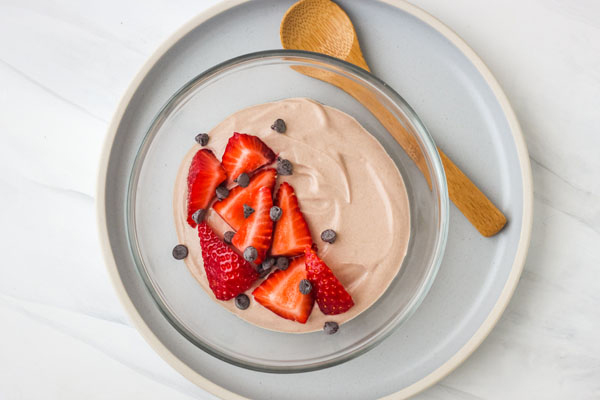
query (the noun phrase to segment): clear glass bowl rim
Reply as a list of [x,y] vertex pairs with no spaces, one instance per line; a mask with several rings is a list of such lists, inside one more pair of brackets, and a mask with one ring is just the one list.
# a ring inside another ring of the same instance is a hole
[[380,343],[413,314],[426,296],[432,285],[441,264],[447,241],[449,217],[449,197],[443,165],[435,144],[427,129],[409,104],[393,89],[386,83],[371,73],[351,63],[320,53],[298,50],[275,49],[249,53],[235,57],[220,63],[208,69],[191,79],[171,96],[153,119],[142,141],[132,167],[127,193],[125,220],[128,232],[134,232],[134,192],[137,185],[137,171],[145,153],[142,149],[147,148],[152,138],[150,134],[163,115],[169,111],[176,100],[193,86],[201,82],[213,79],[226,71],[241,65],[268,59],[295,59],[318,63],[335,67],[346,73],[357,77],[371,85],[402,111],[413,126],[421,141],[427,155],[426,162],[435,183],[439,198],[439,223],[437,240],[434,250],[431,266],[423,284],[406,308],[407,312],[393,320],[374,334],[362,345],[333,358],[300,365],[286,366],[275,366],[248,362],[232,357],[197,340],[185,327],[180,325],[168,307],[160,299],[138,253],[137,239],[130,234],[126,237],[138,272],[158,309],[172,326],[190,342],[204,351],[221,360],[240,367],[261,372],[276,373],[297,373],[325,369],[345,362],[360,356]]

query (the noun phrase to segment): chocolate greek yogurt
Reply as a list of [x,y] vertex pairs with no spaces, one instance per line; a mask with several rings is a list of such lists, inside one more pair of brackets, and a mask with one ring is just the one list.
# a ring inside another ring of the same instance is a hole
[[263,328],[277,331],[299,333],[322,330],[328,321],[340,326],[368,309],[386,290],[398,272],[406,253],[410,232],[409,207],[405,184],[395,164],[378,141],[348,114],[305,98],[294,98],[249,107],[230,116],[200,138],[183,160],[176,178],[173,203],[175,222],[179,243],[187,247],[188,253],[184,260],[191,273],[214,301],[244,320]]

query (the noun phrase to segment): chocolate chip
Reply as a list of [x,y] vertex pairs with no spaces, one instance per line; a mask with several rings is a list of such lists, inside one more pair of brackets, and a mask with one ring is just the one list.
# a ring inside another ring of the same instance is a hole
[[274,130],[279,133],[285,133],[286,131],[286,125],[283,119],[278,119],[276,120],[275,120],[271,127],[272,130]]
[[235,297],[235,304],[237,308],[241,310],[245,310],[249,307],[250,303],[250,299],[247,295],[242,293]]
[[226,186],[222,185],[221,185],[216,188],[216,195],[218,200],[223,200],[228,197],[230,192],[228,188]]
[[334,334],[338,331],[339,327],[338,323],[331,321],[327,321],[329,322],[325,322],[323,329],[326,334],[330,335]]
[[208,143],[209,139],[209,135],[205,133],[201,133],[197,135],[196,134],[195,141],[202,146],[206,146]]
[[173,248],[172,253],[173,257],[178,260],[181,260],[187,257],[188,253],[188,249],[185,245],[179,244]]
[[246,173],[241,173],[237,178],[235,181],[239,184],[238,185],[245,188],[246,187],[249,185],[250,179],[249,175]]
[[335,231],[331,229],[325,229],[321,234],[321,238],[323,241],[331,244],[334,243],[337,237],[337,235]]
[[287,257],[283,257],[283,256],[277,258],[276,263],[277,268],[281,270],[286,270],[289,266],[289,261]]
[[270,219],[275,222],[279,220],[281,218],[282,212],[281,208],[277,206],[272,206],[274,207],[271,207],[269,215],[270,215]]
[[245,204],[243,204],[243,210],[244,218],[248,218],[251,214],[255,212],[255,210],[251,207]]
[[224,233],[224,237],[223,239],[225,243],[230,244],[232,243],[232,240],[235,234],[235,232],[231,231],[227,231]]
[[192,219],[196,224],[200,224],[202,221],[206,212],[206,210],[204,209],[200,209],[198,210],[192,214]]
[[255,261],[258,256],[257,249],[252,246],[249,246],[244,250],[243,255],[244,259],[249,262],[251,262]]
[[270,256],[266,258],[266,260],[262,263],[269,267],[273,267],[274,266],[276,261],[274,257],[270,257]]
[[263,278],[269,274],[275,263],[275,259],[273,257],[269,257],[263,261],[258,267],[257,271],[259,275],[260,278]]
[[293,171],[293,167],[292,163],[288,160],[286,159],[278,158],[277,160],[277,164],[276,169],[278,174],[282,176],[292,175]]
[[305,279],[302,279],[299,284],[299,290],[302,294],[307,295],[311,292],[312,288],[312,285],[309,280]]

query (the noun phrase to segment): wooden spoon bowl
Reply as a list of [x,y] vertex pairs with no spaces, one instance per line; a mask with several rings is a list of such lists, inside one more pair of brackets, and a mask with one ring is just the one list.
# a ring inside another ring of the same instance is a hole
[[354,27],[348,15],[336,4],[328,0],[303,0],[294,4],[284,15],[280,28],[280,36],[283,47],[287,49],[306,50],[321,53],[347,61],[369,71],[369,67],[364,59]]

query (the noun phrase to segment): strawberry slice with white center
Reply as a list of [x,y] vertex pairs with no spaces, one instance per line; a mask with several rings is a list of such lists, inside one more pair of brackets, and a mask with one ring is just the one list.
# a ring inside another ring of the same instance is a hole
[[300,280],[307,279],[307,274],[305,266],[304,257],[293,259],[286,271],[278,270],[274,272],[259,286],[252,293],[257,302],[276,314],[284,318],[305,324],[312,311],[314,304],[314,297],[312,293],[306,294],[302,294],[299,289]]
[[201,222],[198,226],[198,233],[201,245],[203,262],[209,286],[218,300],[229,300],[244,292],[249,289],[258,278],[258,274],[253,266],[245,260],[219,238],[205,222]]
[[329,267],[319,258],[314,250],[307,246],[305,250],[305,262],[308,279],[312,283],[316,298],[316,301],[323,314],[330,315],[334,315],[343,313],[349,310],[354,304],[352,297],[345,289],[341,283],[335,276]]
[[243,209],[243,204],[251,205],[258,191],[262,187],[268,187],[273,191],[277,175],[276,169],[270,168],[260,171],[251,177],[249,185],[246,187],[237,186],[231,189],[227,198],[223,200],[213,203],[213,208],[236,232],[242,226],[245,221]]
[[285,182],[280,185],[276,198],[276,205],[282,210],[282,214],[275,226],[271,254],[275,256],[293,256],[301,254],[306,246],[311,246],[313,242],[308,226],[300,209],[296,195],[292,186]]
[[240,174],[245,173],[249,174],[259,168],[265,165],[270,164],[275,160],[276,155],[262,140],[255,136],[236,132],[233,135],[229,140],[222,158],[222,164],[227,174],[228,183],[233,182]]
[[198,210],[207,208],[214,197],[216,188],[226,179],[226,173],[223,167],[211,150],[205,149],[201,149],[193,157],[189,170],[187,180],[188,186],[187,209],[188,216],[187,220],[189,225],[193,227],[197,225],[191,216]]
[[270,210],[273,205],[271,188],[267,187],[262,187],[257,191],[254,201],[251,206],[255,211],[248,216],[233,238],[232,243],[240,252],[244,253],[246,249],[250,246],[254,247],[257,252],[257,256],[255,260],[250,260],[259,265],[264,259],[272,241],[273,223],[269,215]]

